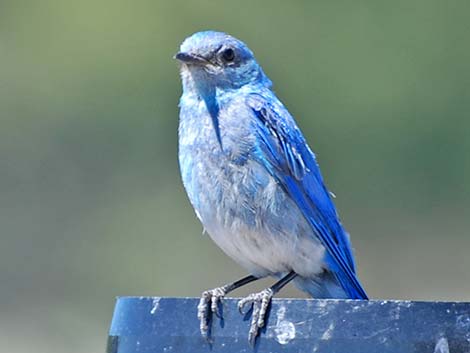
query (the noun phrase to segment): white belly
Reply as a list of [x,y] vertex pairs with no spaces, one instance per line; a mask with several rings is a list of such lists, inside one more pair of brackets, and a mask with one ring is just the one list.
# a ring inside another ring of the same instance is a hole
[[[213,173],[210,181],[205,179],[202,188],[207,187],[204,193],[204,197],[199,198],[199,208],[205,228],[215,243],[229,256],[251,273],[258,276],[271,275],[293,271],[303,277],[312,277],[323,271],[324,248],[314,235],[311,227],[295,204],[273,178],[261,167],[254,163],[247,163],[245,171],[239,173],[247,175],[242,177],[238,176],[230,181],[230,187],[226,187],[227,181],[216,182],[210,187],[211,181],[214,182]],[[255,186],[249,181],[254,179],[255,174],[258,181]]]
[[261,228],[253,229],[240,222],[237,224],[234,223],[231,227],[217,226],[213,225],[207,231],[214,242],[229,256],[252,274],[261,277],[294,271],[301,276],[306,277],[313,277],[323,271],[324,247],[316,240],[295,234],[281,233],[273,234],[269,230]]

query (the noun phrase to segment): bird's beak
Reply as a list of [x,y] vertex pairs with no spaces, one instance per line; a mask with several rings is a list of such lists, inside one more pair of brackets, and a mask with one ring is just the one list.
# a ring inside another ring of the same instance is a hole
[[176,59],[180,61],[181,62],[188,64],[202,65],[206,65],[208,63],[207,59],[204,58],[200,56],[183,52],[178,52],[178,53],[174,55],[174,59]]

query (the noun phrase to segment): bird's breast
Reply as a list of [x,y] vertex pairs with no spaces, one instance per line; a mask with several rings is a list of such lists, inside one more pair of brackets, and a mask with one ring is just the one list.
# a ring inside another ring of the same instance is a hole
[[223,111],[219,120],[221,137],[221,145],[216,135],[212,120],[208,114],[204,114],[203,109],[187,112],[182,108],[179,132],[179,161],[183,182],[191,202],[198,213],[205,226],[210,222],[218,222],[231,223],[235,217],[243,218],[248,222],[253,222],[253,203],[257,191],[269,182],[267,173],[249,159],[254,145],[253,137],[248,129],[242,126],[225,121]]

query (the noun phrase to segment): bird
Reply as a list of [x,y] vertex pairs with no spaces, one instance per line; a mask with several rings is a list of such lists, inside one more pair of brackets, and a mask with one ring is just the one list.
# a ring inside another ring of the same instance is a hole
[[219,306],[228,293],[255,280],[270,276],[278,281],[261,292],[251,294],[238,302],[238,308],[242,314],[252,309],[248,340],[254,344],[261,328],[265,326],[272,297],[290,282],[314,298],[330,298],[369,299],[356,274],[356,267],[349,235],[341,223],[333,200],[334,196],[326,187],[316,158],[294,119],[272,90],[272,83],[256,60],[253,53],[244,42],[226,33],[209,30],[195,33],[185,39],[174,57],[179,61],[182,84],[182,93],[179,104],[178,155],[181,177],[190,202],[205,231],[223,252],[248,271],[249,275],[237,281],[203,292],[198,307],[201,335],[209,340],[212,316],[221,317]]

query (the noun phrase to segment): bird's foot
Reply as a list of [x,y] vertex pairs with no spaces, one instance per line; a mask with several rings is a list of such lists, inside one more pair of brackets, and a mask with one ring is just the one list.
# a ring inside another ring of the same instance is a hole
[[250,344],[254,346],[254,344],[258,335],[259,331],[265,324],[266,315],[274,293],[270,287],[258,293],[251,294],[247,297],[240,300],[238,304],[238,308],[241,314],[245,314],[244,310],[247,305],[251,305],[253,309],[252,316],[249,333],[249,337],[248,337]]
[[219,304],[222,304],[226,291],[225,287],[220,287],[209,290],[203,292],[198,306],[198,318],[200,321],[200,330],[201,334],[206,340],[210,340],[209,333],[209,327],[213,313],[214,314],[221,319],[221,313],[219,309]]

